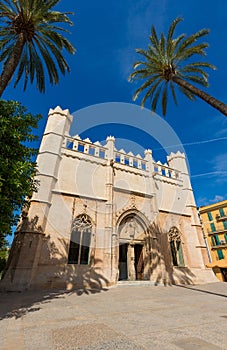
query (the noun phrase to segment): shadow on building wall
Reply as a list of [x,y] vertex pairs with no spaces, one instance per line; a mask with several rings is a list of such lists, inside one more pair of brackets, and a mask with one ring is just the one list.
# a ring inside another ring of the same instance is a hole
[[57,237],[53,240],[48,236],[44,235],[42,228],[38,223],[40,219],[36,216],[30,221],[26,216],[18,226],[9,256],[6,268],[0,282],[1,297],[0,304],[0,319],[12,317],[21,317],[29,312],[39,311],[40,307],[33,306],[38,303],[46,303],[55,298],[65,298],[68,293],[72,293],[79,296],[84,294],[88,295],[108,290],[109,280],[103,276],[102,270],[103,260],[95,258],[94,251],[91,251],[90,261],[90,265],[82,265],[68,264],[68,257],[69,241],[61,237]]
[[156,285],[161,284],[167,285],[184,284],[193,284],[195,276],[188,267],[183,267],[173,266],[170,245],[168,238],[168,232],[166,232],[161,228],[159,224],[154,223],[147,229],[147,243],[149,248],[150,254],[147,254],[145,261],[145,265],[148,264],[149,274],[150,276],[154,276]]
[[[41,263],[39,268],[40,272],[42,271],[46,272],[45,277],[44,287],[53,288],[65,288],[69,290],[77,288],[77,294],[79,295],[84,293],[88,294],[93,291],[100,291],[107,287],[109,283],[108,279],[104,277],[101,266],[103,265],[103,261],[95,257],[94,250],[91,250],[90,257],[90,261],[89,265],[68,264],[68,259],[69,241],[63,238],[59,237],[54,241],[50,239],[50,236],[46,236],[43,240],[42,249],[40,253],[41,257],[40,259]],[[34,282],[40,278],[38,274]],[[44,267],[48,264],[47,268]]]

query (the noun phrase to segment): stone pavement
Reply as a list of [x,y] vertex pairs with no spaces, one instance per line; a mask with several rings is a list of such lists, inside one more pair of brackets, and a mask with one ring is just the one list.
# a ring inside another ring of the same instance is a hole
[[0,350],[20,349],[33,350],[41,350],[64,349],[71,350],[75,349],[86,350],[110,350],[114,349],[129,350],[151,349],[184,350],[218,350],[222,349],[227,350],[227,283],[217,283],[193,286],[155,286],[148,283],[134,285],[122,284],[107,290],[94,291],[84,290],[70,292],[48,292],[0,293]]

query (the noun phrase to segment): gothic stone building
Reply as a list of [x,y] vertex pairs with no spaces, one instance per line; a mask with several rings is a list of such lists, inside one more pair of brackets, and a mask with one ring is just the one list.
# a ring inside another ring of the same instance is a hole
[[104,147],[98,142],[93,143],[88,139],[82,140],[78,135],[70,138],[69,133],[72,117],[68,111],[59,107],[50,110],[38,157],[38,169],[39,191],[33,195],[29,210],[22,212],[21,220],[16,231],[7,267],[1,285],[1,289],[10,290],[20,290],[38,288],[99,288],[116,284],[120,280],[149,280],[155,283],[173,284],[178,283],[198,283],[216,281],[212,271],[206,268],[207,255],[184,154],[178,152],[167,157],[167,163],[154,162],[151,150],[146,150],[144,158],[115,149],[114,137],[107,137]]

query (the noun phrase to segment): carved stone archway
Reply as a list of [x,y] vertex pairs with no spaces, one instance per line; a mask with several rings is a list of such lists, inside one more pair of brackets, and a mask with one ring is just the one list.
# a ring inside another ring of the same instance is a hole
[[147,231],[149,226],[149,221],[143,214],[138,211],[134,210],[129,210],[121,215],[117,223],[117,227],[119,247],[118,260],[119,276],[119,280],[144,280],[144,261],[147,250],[145,246],[146,238]]

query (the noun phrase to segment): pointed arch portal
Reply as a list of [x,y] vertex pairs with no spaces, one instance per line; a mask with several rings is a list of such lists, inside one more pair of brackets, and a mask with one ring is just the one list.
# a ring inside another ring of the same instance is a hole
[[145,237],[146,233],[149,223],[147,219],[139,212],[133,210],[125,213],[120,217],[118,221],[119,253],[119,280],[144,280],[144,261],[146,252],[145,245]]

